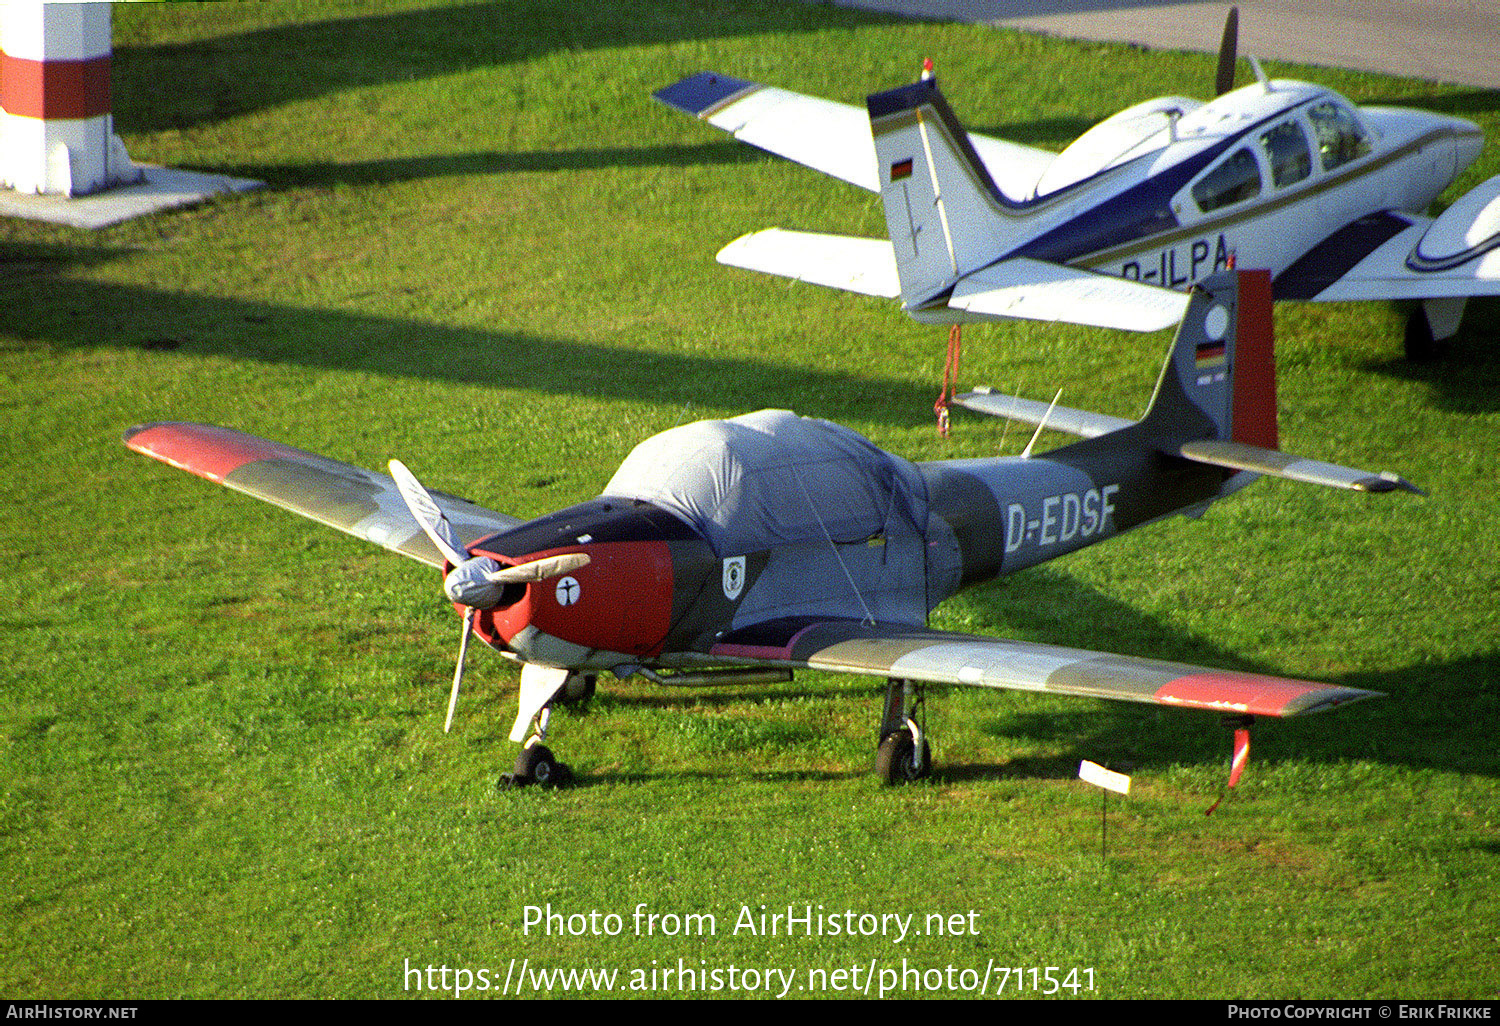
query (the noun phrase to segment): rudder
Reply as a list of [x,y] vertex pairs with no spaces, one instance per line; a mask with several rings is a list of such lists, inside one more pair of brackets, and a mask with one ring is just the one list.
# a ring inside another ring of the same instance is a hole
[[1277,448],[1277,424],[1270,272],[1263,270],[1233,270],[1210,276],[1194,286],[1190,303],[1178,330],[1145,422],[1167,437],[1181,441],[1205,438],[1230,440],[1273,450]]

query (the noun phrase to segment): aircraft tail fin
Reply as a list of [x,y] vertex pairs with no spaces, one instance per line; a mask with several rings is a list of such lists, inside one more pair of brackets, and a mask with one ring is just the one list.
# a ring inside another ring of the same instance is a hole
[[1198,462],[1234,470],[1364,491],[1404,490],[1426,494],[1399,476],[1388,472],[1373,473],[1280,452],[1278,438],[1271,281],[1265,270],[1232,270],[1207,278],[1195,286],[1143,425],[1155,436],[1158,449]]
[[1207,277],[1193,288],[1145,420],[1159,433],[1173,440],[1200,438],[1228,439],[1273,450],[1278,446],[1271,285],[1268,271],[1230,271]]
[[1006,238],[1015,234],[1021,218],[1008,211],[1021,203],[1001,192],[933,79],[929,77],[910,85],[867,97],[867,106],[888,233],[894,248],[904,307],[911,310],[943,298],[960,277],[977,269],[1007,250]]

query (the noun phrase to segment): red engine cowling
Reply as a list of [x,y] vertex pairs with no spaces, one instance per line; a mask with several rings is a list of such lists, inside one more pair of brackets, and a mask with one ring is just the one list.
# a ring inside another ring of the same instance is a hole
[[590,556],[588,565],[551,579],[516,586],[514,599],[509,594],[499,607],[481,612],[474,629],[489,644],[505,647],[528,626],[550,636],[578,646],[648,658],[660,652],[670,626],[673,597],[673,564],[666,541],[619,541],[542,550],[519,557],[500,555],[477,548],[470,551],[476,556],[489,556],[508,566],[555,555],[580,552]]

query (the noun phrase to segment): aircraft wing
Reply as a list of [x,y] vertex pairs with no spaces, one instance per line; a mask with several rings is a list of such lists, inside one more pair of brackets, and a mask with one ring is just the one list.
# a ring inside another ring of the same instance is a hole
[[[178,468],[281,507],[440,569],[445,560],[412,516],[391,477],[227,428],[183,422],[158,422],[132,427],[122,439],[129,448]],[[467,547],[478,539],[518,525],[523,521],[440,492],[430,493]]]
[[813,669],[945,684],[1029,691],[1129,701],[1229,713],[1287,717],[1323,711],[1360,700],[1381,697],[1383,693],[1261,674],[1210,669],[1183,664],[1025,642],[890,625],[872,625],[855,621],[778,621],[739,631],[722,639],[710,654],[745,661],[803,666]]
[[1363,217],[1340,229],[1278,276],[1275,283],[1275,297],[1318,301],[1434,299],[1500,294],[1500,176],[1495,176],[1463,196],[1436,219],[1400,212],[1381,212]]
[[[662,102],[734,135],[737,139],[868,190],[881,191],[867,109],[704,71],[657,91],[653,96]],[[996,183],[1010,195],[1031,195],[1041,175],[1056,157],[1055,153],[970,132],[970,140]]]

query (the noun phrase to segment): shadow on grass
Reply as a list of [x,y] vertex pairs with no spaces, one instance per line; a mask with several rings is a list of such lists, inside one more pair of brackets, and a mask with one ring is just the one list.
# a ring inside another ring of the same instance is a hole
[[[185,43],[132,45],[126,37],[113,51],[116,126],[129,133],[184,130],[349,90],[430,78],[537,58],[553,52],[582,52],[705,39],[846,29],[872,25],[908,23],[906,19],[824,5],[771,2],[626,3],[609,0],[559,7],[522,0],[462,4],[251,29]],[[116,18],[161,18],[164,11],[131,11]],[[210,9],[200,31],[212,32],[215,13]],[[287,8],[286,19],[307,17],[296,8]],[[518,77],[515,89],[524,98],[525,81]]]
[[[988,126],[965,124],[966,129],[973,133],[1060,152],[1095,124],[1115,112],[1111,110],[1096,117],[1077,116],[1008,122],[1003,124]],[[963,113],[958,111],[959,119],[963,119]]]
[[[384,185],[444,177],[645,167],[729,166],[779,162],[783,159],[734,140],[715,140],[700,144],[517,151],[485,150],[463,153],[384,158],[360,161],[323,161],[303,163],[207,162],[194,165],[201,171],[261,181],[272,191],[296,187],[348,185],[355,186]],[[1093,124],[1083,119],[1053,119],[1034,122],[1018,122],[984,132],[1010,141],[1060,150]]]
[[[1492,725],[1500,720],[1500,649],[1448,663],[1401,666],[1397,653],[1388,672],[1351,674],[1329,679],[1326,683],[1381,692],[1388,696],[1336,712],[1284,721],[1256,720],[1251,760],[1277,761],[1290,758],[1332,761],[1367,759],[1390,764],[1500,776],[1500,755],[1492,741]],[[1054,644],[1185,662],[1210,667],[1278,675],[1285,672],[1175,628],[1094,591],[1053,570],[1036,569],[969,593],[994,634],[1013,632]],[[985,729],[993,735],[1052,743],[1078,738],[1062,759],[1026,760],[1004,766],[1001,775],[1074,775],[1080,758],[1160,768],[1178,762],[1229,762],[1232,728],[1213,714],[1143,705],[1082,701],[1062,711],[998,710]]]
[[[651,784],[666,781],[716,781],[721,782],[753,780],[758,783],[792,783],[840,781],[858,778],[867,774],[860,772],[807,771],[770,770],[755,772],[739,770],[716,772],[700,770],[677,770],[665,765],[662,769],[645,771],[591,770],[575,771],[575,775],[566,786],[566,790],[611,785]],[[497,790],[503,793],[530,790],[532,785],[506,787],[502,776],[497,783]]]
[[[960,707],[944,700],[949,689],[934,686],[929,693],[928,724],[935,750],[934,783],[986,780],[1072,780],[1082,758],[1126,771],[1142,768],[1158,771],[1174,765],[1223,765],[1226,777],[1233,744],[1233,724],[1212,713],[1139,704],[993,691]],[[1499,650],[1450,663],[1413,666],[1384,673],[1345,675],[1327,683],[1383,692],[1388,696],[1338,712],[1284,721],[1257,719],[1252,729],[1251,767],[1291,760],[1332,763],[1354,760],[1500,776],[1500,755],[1493,744],[1492,726],[1500,720],[1500,654]],[[991,636],[1021,636],[1064,646],[1110,650],[1141,657],[1177,660],[1218,668],[1275,674],[1282,670],[1217,647],[1210,640],[1178,630],[1053,571],[1035,569],[973,592]],[[680,710],[683,717],[696,716],[694,709],[777,702],[792,698],[847,703],[858,698],[859,686],[815,688],[795,685],[608,695],[605,699],[613,709]],[[1018,757],[999,762],[975,762],[944,740],[953,730],[945,721],[979,707],[979,730],[992,737],[1035,742],[1050,754]],[[867,775],[871,770],[790,773],[769,768],[750,774],[760,780],[846,779]],[[642,782],[677,776],[667,754],[659,771],[589,774],[598,782]],[[884,682],[871,680],[868,695],[872,762]],[[558,754],[566,760],[566,719],[558,723]],[[719,774],[691,771],[682,775],[716,779],[744,775],[738,770]],[[487,740],[502,749],[508,743],[498,730]],[[1107,625],[1109,641],[1100,641],[1100,625]]]
[[[124,132],[153,133],[190,130],[271,109],[357,89],[430,79],[537,58],[553,52],[575,53],[687,41],[804,33],[910,23],[912,19],[825,4],[772,2],[596,3],[571,6],[564,18],[552,7],[519,0],[503,0],[329,19],[212,34],[220,16],[232,26],[235,18],[209,10],[198,26],[206,38],[184,43],[132,44],[128,20],[161,18],[163,12],[130,10],[113,53],[115,122]],[[356,165],[350,177],[319,165],[283,167],[248,164],[213,169],[282,184],[288,181],[388,181],[431,174],[451,174],[466,166],[478,171],[609,165],[633,166],[654,161],[652,148],[635,155],[628,151],[577,151],[571,154],[510,155],[478,153],[452,160],[397,159]],[[1099,119],[1076,117],[973,128],[1014,141],[1060,149]],[[1368,104],[1395,104],[1460,115],[1500,110],[1500,91],[1469,91],[1363,99]],[[512,103],[525,105],[526,81],[517,75]],[[1132,0],[1093,0],[1100,9],[1137,6]],[[706,149],[698,156],[724,161],[723,151]],[[303,12],[288,10],[287,18],[307,17]],[[1078,0],[1060,5],[1077,10]]]
[[1428,384],[1440,408],[1454,413],[1480,415],[1500,411],[1500,297],[1485,296],[1469,299],[1458,335],[1450,341],[1443,356],[1433,361],[1415,362],[1401,358],[1364,362],[1359,369],[1401,380]]
[[303,186],[382,185],[433,178],[530,172],[569,171],[637,167],[747,164],[777,159],[735,141],[717,141],[700,144],[509,152],[496,150],[475,151],[467,153],[385,158],[363,161],[313,162],[301,164],[222,163],[202,165],[203,171],[263,181],[271,190]]
[[795,367],[774,359],[630,349],[566,338],[461,328],[416,320],[224,298],[108,283],[51,279],[71,262],[95,263],[108,259],[111,252],[45,245],[0,243],[0,282],[29,283],[32,287],[14,289],[0,308],[0,332],[39,346],[133,348],[242,359],[342,371],[363,371],[398,379],[420,379],[535,392],[543,395],[635,400],[648,395],[660,401],[720,409],[756,409],[770,396],[805,413],[833,416],[853,402],[898,426],[930,423],[931,386],[926,382]]
[[[779,0],[639,4],[607,1],[569,6],[564,17],[555,7],[519,0],[465,3],[211,34],[219,17],[232,26],[233,16],[212,11],[200,17],[202,38],[189,43],[131,44],[129,20],[168,17],[162,10],[132,10],[117,16],[122,26],[113,54],[115,124],[129,132],[184,130],[353,89],[432,78],[484,67],[497,67],[555,52],[576,53],[635,46],[912,23],[912,19],[819,3],[789,3]],[[1470,90],[1464,92],[1362,99],[1362,103],[1410,106],[1459,115],[1500,109],[1500,91]],[[1133,0],[1093,0],[1088,6],[1108,10],[1141,5]],[[1050,134],[1026,135],[1024,127],[1018,141],[1050,139]],[[1045,5],[1077,10],[1081,0]],[[307,17],[294,7],[283,16],[290,19]],[[1088,125],[1070,126],[1065,142]],[[515,86],[524,97],[524,79]]]

